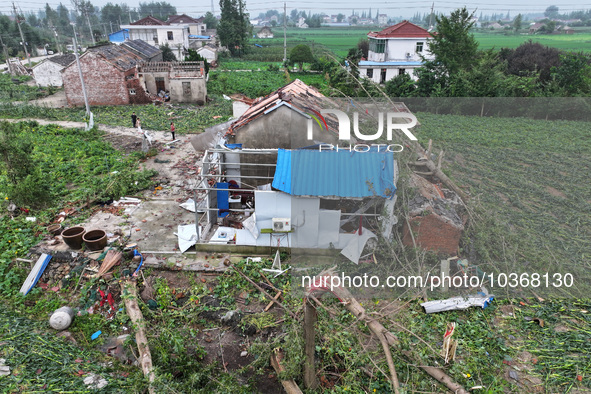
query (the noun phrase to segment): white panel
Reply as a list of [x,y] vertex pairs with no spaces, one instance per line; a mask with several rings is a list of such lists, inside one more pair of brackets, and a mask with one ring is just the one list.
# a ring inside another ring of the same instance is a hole
[[257,245],[257,241],[253,236],[249,230],[243,229],[237,229],[236,232],[236,244],[239,245],[244,245],[255,246]]
[[292,200],[292,206],[291,213],[293,232],[293,243],[292,247],[305,248],[316,248],[318,244],[319,224],[319,216],[320,198],[302,198],[294,197]]
[[329,248],[331,243],[336,249],[339,244],[340,218],[341,216],[341,211],[331,210],[320,210],[319,213],[318,242],[318,248]]
[[[267,191],[257,191],[255,193],[255,210],[257,218],[257,221],[268,220],[272,219],[274,217],[284,217],[291,218],[291,196],[283,192]],[[259,229],[266,228],[259,226]]]

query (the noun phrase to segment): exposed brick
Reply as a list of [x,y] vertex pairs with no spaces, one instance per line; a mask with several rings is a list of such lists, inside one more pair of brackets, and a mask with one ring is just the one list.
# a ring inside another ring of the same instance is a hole
[[[434,213],[431,213],[424,216],[416,216],[409,219],[410,224],[417,245],[427,250],[444,253],[452,256],[457,254],[460,240],[462,233],[462,229],[450,224],[447,219]],[[403,227],[403,244],[406,246],[413,246],[412,238],[406,222]]]
[[[135,67],[125,72],[114,66],[96,53],[88,51],[85,55],[80,57],[80,63],[83,75],[89,103],[91,105],[123,105],[133,103],[150,103],[144,91],[140,86],[135,71]],[[84,106],[84,98],[76,61],[63,70],[64,88],[68,104],[74,106]],[[130,86],[135,86],[136,94],[131,100],[129,92]]]

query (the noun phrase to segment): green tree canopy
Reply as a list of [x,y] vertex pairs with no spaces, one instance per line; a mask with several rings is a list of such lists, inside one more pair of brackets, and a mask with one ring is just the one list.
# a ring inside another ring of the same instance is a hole
[[299,64],[300,72],[303,68],[303,63],[311,63],[314,61],[314,57],[309,46],[304,44],[299,44],[294,47],[290,52],[290,61],[296,64]]
[[218,24],[218,20],[217,19],[211,12],[207,12],[204,16],[204,22],[206,25],[207,29],[216,29]]
[[218,27],[218,33],[221,44],[227,47],[230,52],[234,55],[238,55],[242,54],[247,43],[250,33],[250,24],[247,13],[245,13],[245,4],[243,0],[220,0],[221,18]]

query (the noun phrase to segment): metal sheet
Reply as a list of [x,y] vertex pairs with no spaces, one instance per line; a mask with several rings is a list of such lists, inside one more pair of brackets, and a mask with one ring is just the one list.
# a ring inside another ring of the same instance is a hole
[[332,245],[334,248],[338,247],[339,239],[340,223],[341,211],[331,210],[319,210],[318,242],[317,248],[328,248]]

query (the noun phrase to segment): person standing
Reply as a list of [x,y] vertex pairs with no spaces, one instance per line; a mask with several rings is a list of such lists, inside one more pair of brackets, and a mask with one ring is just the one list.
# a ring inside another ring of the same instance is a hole
[[134,128],[136,128],[137,118],[136,114],[135,113],[134,111],[131,116],[132,124]]
[[176,140],[175,139],[175,127],[173,122],[171,122],[170,129],[171,127],[172,141]]

